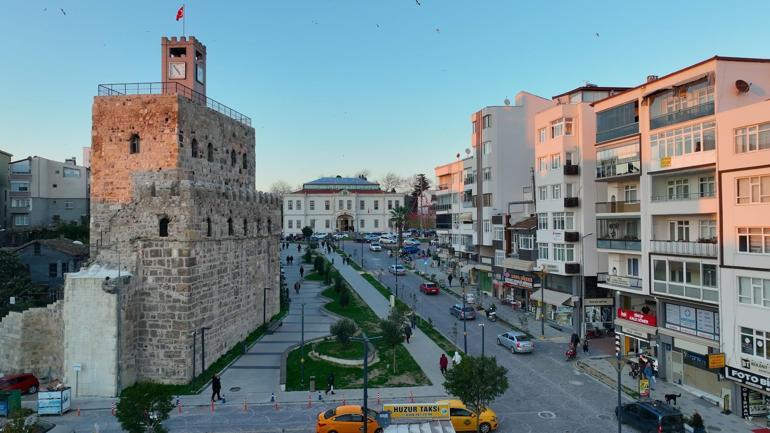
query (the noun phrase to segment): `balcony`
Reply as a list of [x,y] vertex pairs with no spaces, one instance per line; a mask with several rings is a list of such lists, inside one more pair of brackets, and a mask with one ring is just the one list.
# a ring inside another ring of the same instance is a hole
[[579,232],[575,231],[565,231],[564,234],[564,240],[567,242],[579,242],[580,238],[580,236]]
[[464,179],[464,185],[468,185],[475,184],[476,180],[475,181],[475,176],[466,176]]
[[450,185],[446,184],[442,184],[438,186],[437,190],[439,191],[448,190],[450,187]]
[[579,165],[565,164],[563,167],[563,174],[566,175],[578,175],[579,173]]
[[450,222],[437,222],[436,225],[436,229],[451,229],[452,227],[452,223]]
[[610,275],[606,272],[597,272],[597,282],[603,284],[635,290],[642,290],[642,279],[636,277],[626,276]]
[[650,130],[655,129],[671,125],[714,114],[714,101],[704,103],[654,117],[651,117],[650,122]]
[[565,263],[564,268],[565,275],[566,274],[579,274],[580,272],[580,263]]
[[632,135],[639,133],[639,122],[629,123],[630,124],[623,125],[610,129],[601,131],[597,129],[596,138],[596,142],[601,143]]
[[709,192],[701,192],[682,194],[655,195],[651,196],[651,201],[655,202],[666,201],[674,201],[693,200],[697,200],[703,198],[715,198],[715,191],[711,191]]
[[597,249],[617,250],[634,251],[641,251],[641,240],[637,239],[601,239],[597,239]]
[[641,171],[641,166],[638,154],[636,157],[623,159],[598,161],[596,169],[596,180],[603,180],[628,176],[639,176]]
[[697,257],[703,257],[716,258],[718,254],[718,245],[714,242],[695,242],[673,241],[651,240],[651,252],[656,254],[677,255]]
[[562,200],[564,200],[564,207],[567,208],[574,208],[579,206],[579,198],[577,197],[566,197]]
[[436,212],[447,211],[451,210],[452,206],[452,204],[451,203],[448,203],[444,204],[438,204],[434,205],[435,210]]
[[617,201],[613,202],[596,202],[596,213],[629,213],[640,212],[640,202],[636,201],[620,202]]

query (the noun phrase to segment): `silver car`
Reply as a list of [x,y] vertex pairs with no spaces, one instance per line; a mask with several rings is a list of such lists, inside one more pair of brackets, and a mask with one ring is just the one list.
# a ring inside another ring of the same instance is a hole
[[497,336],[497,344],[510,349],[511,353],[531,353],[534,349],[534,344],[528,335],[517,331],[510,331]]

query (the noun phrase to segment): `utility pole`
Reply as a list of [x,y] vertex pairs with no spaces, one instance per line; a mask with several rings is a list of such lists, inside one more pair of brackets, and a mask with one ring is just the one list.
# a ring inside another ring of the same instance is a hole
[[465,317],[466,311],[465,312],[466,304],[466,295],[465,288],[463,285],[462,300],[462,310],[459,317],[462,317],[463,321],[464,353],[466,354],[468,353],[467,344],[467,317]]
[[578,327],[578,334],[583,336],[584,340],[587,330],[585,323],[586,312],[585,305],[585,272],[584,268],[585,264],[584,257],[584,240],[588,237],[593,235],[595,233],[589,233],[582,236],[580,244],[581,249],[580,272],[580,302],[579,317],[577,325]]
[[615,340],[617,368],[617,411],[618,429],[618,433],[622,433],[622,418],[621,385],[621,374],[623,366],[622,361],[621,340],[621,336],[618,334],[615,335]]
[[205,326],[200,328],[201,338],[202,339],[201,346],[201,354],[202,360],[201,371],[204,372],[206,368],[205,359],[205,331],[212,329],[209,327],[205,327]]
[[305,384],[304,383],[304,308],[305,304],[303,302],[301,305],[301,360],[300,364],[301,370],[301,385]]
[[545,265],[538,266],[539,269],[535,269],[535,273],[537,273],[541,280],[541,299],[540,303],[541,317],[541,336],[544,337],[545,321],[545,310],[544,293],[546,289],[547,275],[548,273]]
[[478,325],[481,327],[482,331],[482,336],[481,345],[482,343],[481,350],[481,357],[483,358],[485,355],[485,325],[486,324],[482,323]]
[[381,337],[368,337],[366,333],[362,333],[363,337],[351,337],[351,340],[363,342],[364,346],[364,360],[363,395],[363,423],[362,432],[367,433],[368,421],[368,352],[369,342],[383,338]]

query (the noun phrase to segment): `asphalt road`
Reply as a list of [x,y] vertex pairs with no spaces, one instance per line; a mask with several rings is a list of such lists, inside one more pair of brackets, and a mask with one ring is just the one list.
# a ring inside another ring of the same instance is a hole
[[[565,361],[564,353],[567,347],[563,344],[536,340],[534,354],[512,354],[496,344],[496,336],[509,330],[502,322],[489,322],[483,314],[478,314],[477,319],[463,322],[449,314],[450,306],[462,302],[451,294],[443,292],[438,295],[425,295],[418,290],[423,279],[412,272],[396,277],[388,272],[388,267],[395,263],[395,259],[388,256],[387,252],[370,252],[367,245],[363,245],[364,268],[379,275],[380,280],[394,290],[398,279],[398,297],[411,306],[426,319],[432,320],[433,324],[451,340],[455,340],[460,348],[464,347],[463,324],[467,330],[467,348],[469,354],[480,355],[482,348],[482,328],[480,324],[484,325],[484,348],[486,356],[494,356],[500,364],[508,368],[509,390],[491,405],[500,418],[500,432],[538,432],[557,433],[617,432],[617,424],[613,413],[617,398],[616,392],[577,370],[572,363]],[[347,240],[343,246],[344,250],[355,257],[361,256],[361,245]],[[624,425],[624,431],[634,431]],[[415,340],[410,344],[420,344]]]

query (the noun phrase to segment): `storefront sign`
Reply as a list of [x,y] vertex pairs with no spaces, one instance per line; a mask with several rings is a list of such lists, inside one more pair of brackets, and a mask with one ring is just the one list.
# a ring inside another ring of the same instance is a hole
[[488,257],[481,257],[481,263],[484,264],[489,264],[491,265],[493,261],[492,258]]
[[761,361],[754,359],[745,358],[741,358],[741,366],[746,369],[750,371],[757,372],[765,375],[770,376],[770,364],[766,362]]
[[671,157],[669,156],[659,159],[661,168],[665,168],[670,167],[671,163]]
[[640,379],[639,382],[639,396],[642,397],[648,397],[650,396],[650,392],[649,381],[648,379]]
[[709,362],[707,357],[703,355],[692,352],[687,351],[683,351],[683,360],[684,364],[691,365],[701,369],[709,369]]
[[665,303],[665,323],[664,327],[670,329],[691,335],[712,340],[719,341],[719,334],[718,313],[703,309],[699,309],[681,305]]
[[429,419],[433,420],[446,419],[450,419],[449,404],[427,403],[425,404],[387,404],[383,405],[383,412],[390,412],[390,416],[391,420],[408,419]]
[[584,300],[584,305],[587,306],[606,306],[613,305],[613,299],[611,298],[589,298]]
[[562,238],[563,236],[561,231],[553,231],[552,233],[552,237],[554,241],[562,241]]
[[708,369],[715,369],[724,368],[726,359],[725,353],[718,353],[712,354],[707,355],[708,359]]
[[725,366],[725,377],[730,379],[762,390],[766,392],[770,392],[770,378],[763,376],[744,370],[733,367],[728,365],[729,366]]
[[513,287],[524,289],[532,289],[534,280],[532,276],[528,275],[519,274],[506,272],[505,284],[506,283],[510,284]]
[[625,335],[633,336],[641,338],[645,340],[649,340],[649,334],[645,332],[639,331],[629,327],[624,327],[618,332]]
[[617,316],[620,319],[626,320],[642,324],[649,326],[657,326],[657,320],[655,316],[650,314],[646,314],[630,310],[625,310],[618,307]]
[[741,387],[741,414],[743,418],[756,417],[765,415],[770,411],[768,406],[770,403],[770,396],[765,396],[754,390],[745,387]]

